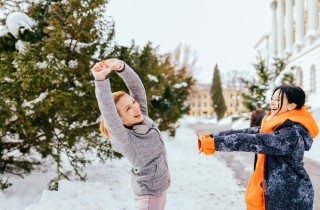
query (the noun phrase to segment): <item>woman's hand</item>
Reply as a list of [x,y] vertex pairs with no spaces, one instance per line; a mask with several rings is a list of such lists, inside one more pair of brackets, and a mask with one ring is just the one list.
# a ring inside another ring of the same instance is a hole
[[108,74],[109,74],[114,70],[121,70],[124,66],[124,62],[120,60],[113,58],[114,59],[110,59],[99,62],[95,64],[91,71],[96,81],[97,80],[104,80]]
[[118,59],[113,58],[111,59],[105,60],[101,62],[103,67],[113,70],[121,70],[124,66],[124,62]]

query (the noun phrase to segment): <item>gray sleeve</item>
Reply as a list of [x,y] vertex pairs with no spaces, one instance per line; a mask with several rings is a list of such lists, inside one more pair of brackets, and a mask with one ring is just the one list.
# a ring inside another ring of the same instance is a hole
[[130,95],[139,103],[141,110],[142,114],[147,115],[148,115],[147,104],[146,92],[144,87],[138,75],[134,71],[131,67],[126,64],[125,63],[125,67],[123,71],[119,72],[117,70],[118,75],[122,78],[128,88],[130,92]]
[[128,132],[126,128],[124,126],[118,114],[113,98],[110,85],[109,79],[105,79],[107,80],[98,81],[94,81],[95,83],[95,92],[101,114],[104,120],[105,126],[105,127],[109,133],[112,138],[111,143],[116,148],[114,149],[120,151],[118,152],[123,152],[125,147],[127,147],[126,145],[130,143]]

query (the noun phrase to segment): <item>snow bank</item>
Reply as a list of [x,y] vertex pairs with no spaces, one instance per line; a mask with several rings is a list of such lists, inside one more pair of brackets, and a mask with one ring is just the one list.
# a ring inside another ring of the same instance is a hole
[[11,12],[7,17],[6,21],[6,25],[9,31],[10,32],[11,32],[14,37],[17,38],[20,28],[32,30],[31,28],[35,25],[35,21],[28,16],[24,13],[20,12]]

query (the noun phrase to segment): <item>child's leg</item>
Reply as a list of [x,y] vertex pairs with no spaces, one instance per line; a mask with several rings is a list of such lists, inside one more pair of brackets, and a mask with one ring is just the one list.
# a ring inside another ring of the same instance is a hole
[[139,196],[134,196],[136,209],[139,210],[164,210],[166,201],[166,192],[167,191],[163,192],[158,196],[147,195]]

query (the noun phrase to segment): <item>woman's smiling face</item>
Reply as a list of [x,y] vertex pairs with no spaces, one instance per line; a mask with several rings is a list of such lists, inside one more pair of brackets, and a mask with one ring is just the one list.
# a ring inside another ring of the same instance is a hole
[[125,94],[120,98],[116,104],[117,109],[120,117],[124,125],[128,126],[132,126],[139,123],[143,121],[143,115],[142,115],[139,103],[131,96],[127,94]]
[[270,105],[271,111],[271,115],[279,115],[285,112],[295,109],[297,106],[297,104],[293,103],[289,103],[287,96],[284,92],[283,94],[280,89],[279,89],[275,91],[271,99]]
[[[286,94],[282,94],[279,89],[275,91],[271,99],[270,106],[271,115],[281,114],[287,111],[289,111],[289,105],[288,100]],[[281,104],[281,100],[282,102],[282,107]]]

